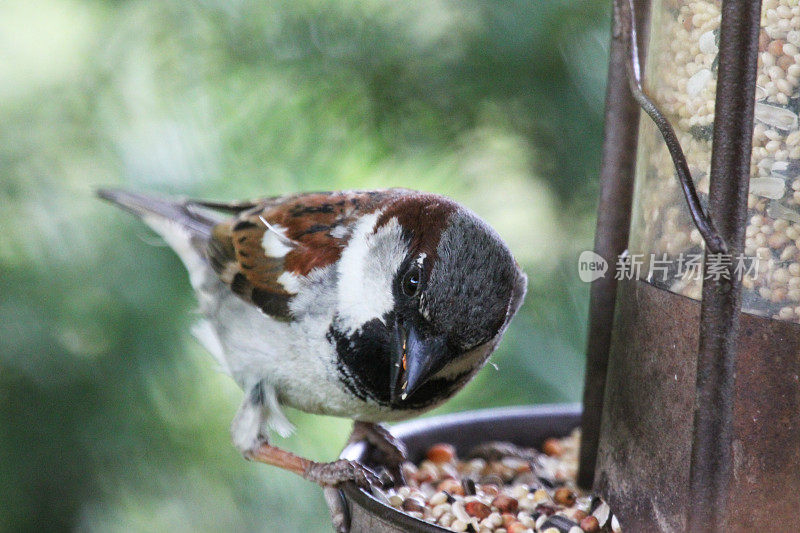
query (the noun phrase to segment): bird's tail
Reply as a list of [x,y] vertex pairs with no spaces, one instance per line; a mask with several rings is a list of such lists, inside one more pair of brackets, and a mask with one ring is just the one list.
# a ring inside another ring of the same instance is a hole
[[140,218],[166,241],[182,260],[189,273],[192,284],[197,290],[209,271],[205,250],[215,225],[220,222],[220,217],[203,208],[201,204],[180,199],[174,200],[154,197],[117,189],[98,189],[97,195]]
[[[210,237],[213,226],[217,224],[219,220],[199,210],[196,203],[183,200],[174,200],[164,199],[117,189],[98,189],[96,192],[97,196],[118,206],[144,220],[149,224],[153,220],[162,220],[181,227],[196,237]],[[158,229],[154,228],[157,232],[161,233]]]

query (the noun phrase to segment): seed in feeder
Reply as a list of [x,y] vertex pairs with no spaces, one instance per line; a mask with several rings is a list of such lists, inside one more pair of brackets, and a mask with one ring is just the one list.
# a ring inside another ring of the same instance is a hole
[[555,491],[553,498],[555,502],[566,506],[570,506],[575,503],[576,497],[574,493],[570,490],[566,488],[560,488]]
[[532,528],[536,527],[536,520],[540,515],[535,513],[531,515],[525,512],[518,512],[516,519],[521,523],[527,527]]
[[492,501],[491,505],[497,508],[500,512],[505,513],[516,513],[518,509],[519,505],[518,500],[512,497],[505,495],[499,495]]
[[769,297],[770,301],[774,303],[779,303],[786,299],[788,291],[781,287],[779,287],[772,290]]
[[587,512],[581,509],[579,509],[575,510],[570,515],[568,512],[568,516],[577,522],[579,522],[584,518],[587,516]]
[[454,531],[458,532],[462,532],[466,531],[468,526],[468,522],[458,519],[456,519],[450,524],[449,528]]
[[545,487],[549,489],[554,488],[556,487],[556,483],[554,480],[543,477],[540,476],[538,479],[541,484]]
[[767,49],[771,40],[765,31],[762,29],[759,34],[759,46],[758,48],[760,52],[765,52]]
[[558,440],[558,439],[552,438],[545,440],[542,446],[542,451],[547,455],[552,457],[556,457],[560,456],[563,452],[563,448]]
[[485,520],[493,526],[496,527],[503,525],[503,518],[499,512],[492,512]]
[[458,472],[454,464],[450,463],[439,463],[438,465],[440,472],[440,476],[442,479],[451,478],[455,479],[459,476]]
[[530,516],[526,513],[522,512],[516,514],[505,512],[501,512],[502,524],[505,528],[512,523],[516,522],[520,522],[526,525],[526,521],[522,518],[527,517],[528,521],[532,525],[533,522],[530,520]]
[[481,458],[474,458],[465,464],[465,469],[473,473],[480,473],[485,469],[486,465],[486,461]]
[[762,287],[760,288],[759,289],[759,295],[760,295],[762,299],[769,300],[771,295],[772,290],[766,287]]
[[442,526],[445,527],[449,527],[455,519],[454,515],[452,513],[446,512],[438,519],[437,523]]
[[422,483],[434,480],[434,479],[438,478],[438,470],[434,464],[428,461],[424,461],[420,466],[417,472],[414,477],[415,481]]
[[495,485],[499,486],[504,484],[503,478],[495,474],[490,474],[481,477],[480,482],[482,484],[491,485]]
[[464,489],[465,495],[471,496],[476,494],[476,485],[473,479],[469,477],[462,478],[462,486]]
[[595,533],[599,531],[600,527],[598,519],[594,516],[587,516],[580,521],[580,526],[582,530],[588,533]]
[[464,506],[464,502],[460,500],[456,500],[452,505],[451,511],[457,519],[466,522],[470,522],[470,516],[466,511]]
[[460,482],[454,479],[446,479],[441,482],[436,487],[438,491],[443,491],[452,495],[456,495],[463,496],[465,493],[463,488]]
[[515,522],[507,527],[507,533],[526,533],[534,530],[527,527],[520,522]]
[[787,243],[789,239],[785,234],[781,233],[775,233],[769,236],[767,240],[767,244],[773,249],[778,249]]
[[418,471],[417,467],[413,463],[406,461],[401,466],[401,471],[404,478],[409,479],[415,478]]
[[766,50],[772,55],[776,57],[783,55],[783,46],[785,41],[777,39],[770,42]]
[[773,154],[778,151],[778,150],[781,146],[781,142],[777,140],[771,140],[766,143],[765,148],[768,152]]
[[785,195],[786,189],[784,180],[779,177],[766,177],[762,178],[754,178],[750,180],[750,194],[772,199],[781,199]]
[[762,247],[757,248],[756,253],[756,255],[760,261],[766,261],[770,259],[772,255],[772,253],[770,249],[762,246]]
[[713,31],[708,31],[701,35],[698,41],[699,48],[702,53],[711,55],[718,53],[718,48],[716,44],[716,38]]
[[708,69],[700,69],[689,78],[686,85],[686,90],[689,95],[697,95],[712,81],[714,74]]
[[534,529],[538,530],[542,528],[545,521],[548,519],[549,515],[538,513],[537,513],[533,516],[535,516]]
[[429,448],[426,455],[427,459],[434,463],[447,463],[452,462],[455,456],[455,450],[452,445],[444,443],[438,443]]
[[404,499],[401,495],[397,494],[392,494],[394,495],[389,496],[388,500],[390,505],[397,508],[401,507],[403,503]]
[[532,495],[532,499],[534,503],[540,503],[551,500],[549,494],[543,489],[537,489]]
[[601,527],[604,527],[610,518],[611,512],[609,507],[606,503],[601,501],[597,507],[592,511],[592,516],[596,517]]
[[515,457],[503,457],[501,460],[501,464],[505,467],[512,471],[516,473],[520,473],[530,471],[531,469],[529,462],[523,459]]
[[442,491],[439,491],[429,498],[429,503],[434,506],[446,503],[448,499],[446,493]]
[[783,284],[787,284],[789,277],[789,270],[782,268],[778,268],[773,272],[772,276],[772,280],[778,283]]
[[777,63],[778,66],[788,73],[788,68],[795,64],[794,58],[789,55],[785,54],[778,58]]
[[554,514],[556,511],[556,509],[550,505],[540,504],[536,506],[535,511],[543,515],[549,516]]
[[464,508],[467,513],[471,516],[476,517],[479,519],[483,519],[487,517],[491,514],[491,510],[489,506],[479,501],[470,501],[465,503]]
[[431,514],[434,518],[438,519],[442,517],[443,515],[451,510],[450,504],[446,503],[442,503],[437,505],[431,509]]
[[568,533],[574,527],[578,526],[578,524],[567,518],[563,516],[559,515],[553,515],[548,518],[544,523],[542,527],[545,528],[554,528],[560,533]]
[[[455,491],[457,487],[463,489],[464,480],[474,475],[468,467],[468,463],[459,461],[455,456],[453,463],[438,464],[451,466],[457,477],[433,482],[426,481],[413,488],[406,486],[388,490],[388,498],[384,497],[379,501],[393,503],[410,515],[452,530],[455,522],[456,529],[469,531],[473,533],[500,533],[514,531],[521,533],[541,532],[549,527],[555,527],[573,522],[571,533],[575,533],[579,522],[585,518],[589,503],[588,497],[574,498],[572,505],[554,502],[554,497],[561,488],[576,496],[575,491],[564,484],[573,483],[576,470],[579,434],[575,433],[569,437],[558,441],[562,451],[562,457],[556,459],[530,449],[531,457],[523,469],[514,463],[511,456],[499,456],[485,463],[487,470],[498,471],[505,470],[510,477],[507,484],[498,479],[498,485],[477,485],[475,495],[458,494],[454,497],[448,493],[437,489],[442,485]],[[556,516],[556,526],[543,524],[552,516]],[[558,501],[566,502],[570,499],[559,496]],[[436,475],[443,475],[443,469],[439,468]],[[434,464],[428,460],[423,463]],[[427,468],[423,465],[420,470]]]
[[483,484],[479,487],[483,493],[488,496],[495,496],[499,494],[499,488],[497,484]]

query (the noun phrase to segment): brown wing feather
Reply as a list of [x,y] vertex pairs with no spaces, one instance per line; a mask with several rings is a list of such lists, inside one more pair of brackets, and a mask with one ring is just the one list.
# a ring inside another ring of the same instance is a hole
[[[403,190],[384,190],[302,194],[279,198],[272,198],[249,204],[235,204],[242,207],[233,218],[214,227],[206,252],[210,263],[219,276],[236,294],[259,307],[264,313],[281,320],[291,320],[289,301],[293,295],[277,280],[285,271],[297,276],[306,276],[312,269],[325,267],[337,261],[349,237],[349,229],[359,217],[372,212],[393,199],[408,192]],[[270,231],[264,221],[283,235],[282,242],[293,245],[292,249],[282,257],[273,257],[267,254],[262,244],[266,230]],[[203,203],[209,207],[221,208],[221,204]]]

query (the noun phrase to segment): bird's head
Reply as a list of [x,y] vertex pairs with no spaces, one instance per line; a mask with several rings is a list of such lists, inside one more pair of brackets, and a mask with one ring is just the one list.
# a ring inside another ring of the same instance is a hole
[[451,396],[481,368],[493,350],[522,301],[527,281],[506,245],[496,232],[469,210],[443,197],[427,194],[401,196],[359,223],[342,257],[339,271],[340,331],[349,331],[337,339],[340,374],[353,392],[394,409],[415,410],[434,405]]

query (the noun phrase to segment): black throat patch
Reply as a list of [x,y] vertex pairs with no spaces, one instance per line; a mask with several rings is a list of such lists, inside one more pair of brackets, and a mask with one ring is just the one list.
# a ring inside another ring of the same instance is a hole
[[392,358],[392,330],[385,324],[391,324],[394,318],[390,316],[383,321],[374,319],[364,324],[362,328],[348,335],[339,331],[332,325],[326,336],[329,342],[335,346],[337,354],[336,367],[341,381],[350,392],[364,402],[373,402],[381,406],[399,409],[418,410],[440,402],[451,396],[467,382],[472,372],[468,370],[454,377],[431,379],[405,400],[392,404],[390,400],[390,381]]

